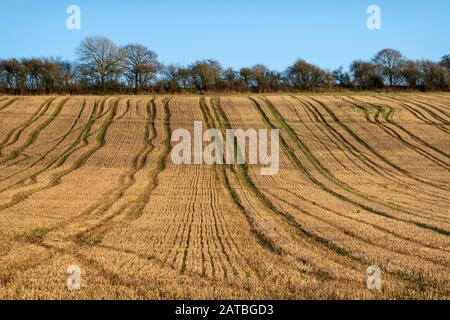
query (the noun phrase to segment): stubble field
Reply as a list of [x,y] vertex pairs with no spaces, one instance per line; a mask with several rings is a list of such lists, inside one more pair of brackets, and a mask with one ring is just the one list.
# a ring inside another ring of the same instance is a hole
[[[387,299],[450,299],[450,94],[288,95],[220,96],[0,97],[0,299]],[[174,165],[171,160],[171,133],[178,128],[193,130],[194,121],[202,121],[208,128],[280,129],[280,170],[276,176],[262,176],[258,165]],[[367,267],[375,264],[382,269],[382,291],[367,290]],[[72,291],[66,287],[67,269],[72,264],[81,268],[81,290]]]

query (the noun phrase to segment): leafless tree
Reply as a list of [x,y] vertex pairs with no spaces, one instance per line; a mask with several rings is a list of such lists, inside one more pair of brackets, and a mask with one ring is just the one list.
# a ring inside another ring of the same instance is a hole
[[404,61],[403,55],[397,50],[391,49],[383,49],[377,53],[373,59],[373,61],[376,65],[381,76],[387,79],[390,86],[392,87],[398,85],[400,81],[401,77],[401,68]]
[[250,69],[251,71],[251,80],[253,80],[255,84],[257,92],[261,93],[269,91],[269,85],[270,71],[268,67],[262,64],[257,64]]
[[332,71],[332,74],[334,85],[337,86],[344,88],[351,88],[353,85],[349,73],[344,71],[344,69],[341,65],[340,67]]
[[401,74],[405,82],[408,86],[409,88],[414,89],[418,87],[420,76],[420,71],[419,66],[417,62],[412,60],[407,60],[403,62]]
[[446,74],[444,68],[439,64],[429,60],[421,60],[418,64],[420,72],[419,85],[425,90],[429,90],[444,89],[447,87]]
[[446,75],[447,79],[447,89],[450,89],[450,54],[443,56],[440,62],[440,65],[447,71]]
[[252,70],[250,68],[244,67],[245,68],[241,68],[239,72],[239,75],[247,90],[248,90],[252,87],[251,86]]
[[125,76],[129,79],[134,83],[134,89],[136,94],[138,93],[140,88],[148,84],[149,80],[154,77],[157,71],[161,69],[160,64],[157,59],[157,54],[145,47],[139,44],[130,44],[122,48],[125,64]]
[[444,67],[450,70],[450,54],[446,55],[441,58],[440,64]]
[[190,68],[193,80],[195,85],[198,90],[216,90],[220,85],[222,68],[219,62],[215,60],[210,59],[208,60],[197,61],[196,63],[192,64]]
[[361,60],[357,60],[351,63],[350,70],[353,76],[353,81],[356,87],[361,90],[374,89],[383,87],[383,79],[377,74],[377,70],[376,66],[372,63]]
[[89,37],[84,39],[77,50],[78,62],[78,68],[82,77],[91,82],[101,84],[103,88],[107,83],[111,83],[115,80],[117,80],[124,68],[124,61],[122,52],[112,41],[104,37]]
[[163,74],[165,79],[167,90],[171,92],[178,92],[181,90],[181,86],[180,71],[179,73],[180,67],[179,67],[175,65],[171,64],[169,65],[164,67],[163,70]]
[[324,77],[325,73],[317,66],[311,64],[302,59],[300,59],[287,69],[286,73],[291,85],[298,90],[314,90],[320,87],[325,81]]
[[26,71],[22,63],[18,59],[12,58],[14,59],[5,60],[1,61],[1,72],[3,80],[6,86],[6,90],[13,94],[22,94],[25,92],[26,82]]

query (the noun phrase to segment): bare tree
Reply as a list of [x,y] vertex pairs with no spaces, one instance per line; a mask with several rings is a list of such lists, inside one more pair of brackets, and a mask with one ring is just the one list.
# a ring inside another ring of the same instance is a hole
[[447,73],[446,75],[447,79],[447,88],[450,89],[450,54],[443,56],[440,62],[440,65],[444,68],[446,69]]
[[111,83],[119,77],[123,69],[123,56],[117,46],[110,40],[104,37],[89,37],[84,39],[77,50],[79,72],[82,76],[89,81],[101,84],[104,88],[107,82]]
[[446,55],[441,58],[440,64],[444,67],[450,70],[450,54]]
[[357,60],[351,63],[350,70],[353,76],[353,80],[356,87],[361,90],[372,89],[383,87],[383,79],[377,74],[376,70],[376,66],[372,63],[361,60]]
[[197,89],[200,90],[214,90],[218,88],[221,80],[222,67],[218,61],[209,59],[210,60],[205,60],[195,62],[197,63],[192,64],[190,68],[193,80]]
[[222,76],[226,86],[227,90],[232,91],[236,90],[238,86],[238,75],[236,71],[232,68],[231,67],[224,70]]
[[44,67],[41,59],[33,58],[28,59],[21,59],[21,63],[26,74],[26,83],[28,91],[36,93],[42,90],[42,75]]
[[351,88],[353,84],[352,83],[349,73],[344,71],[343,67],[341,65],[339,68],[332,71],[332,76],[334,84],[341,87],[346,88]]
[[443,67],[439,64],[429,60],[423,60],[418,63],[420,74],[419,83],[423,90],[430,90],[443,89],[447,87],[445,75],[446,72]]
[[180,68],[175,65],[171,64],[169,65],[164,67],[163,69],[163,73],[166,84],[167,89],[171,92],[179,92],[181,88],[181,82],[179,70]]
[[239,72],[239,75],[247,90],[249,90],[251,86],[252,69],[245,67],[243,68],[241,68]]
[[320,87],[324,82],[324,72],[319,67],[306,62],[304,59],[300,59],[287,69],[286,73],[288,78],[288,80],[293,87],[298,90],[314,90]]
[[72,67],[69,62],[65,62],[58,58],[47,58],[42,60],[41,76],[42,82],[42,89],[47,93],[68,90],[72,79]]
[[401,73],[404,80],[408,86],[408,87],[412,89],[417,88],[417,87],[419,83],[420,75],[420,71],[418,63],[412,60],[407,60],[403,63],[402,67],[402,71]]
[[14,59],[5,60],[1,61],[1,72],[4,84],[5,84],[8,91],[13,94],[23,94],[25,90],[26,84],[26,71],[22,63],[18,59],[12,58]]
[[134,89],[136,94],[138,93],[140,88],[148,83],[151,78],[155,75],[157,71],[161,69],[161,67],[157,59],[157,54],[145,47],[139,44],[131,44],[123,47],[122,49],[124,53],[125,67],[126,69],[125,74],[127,78],[132,80],[134,84]]
[[398,85],[400,80],[401,73],[401,69],[404,59],[402,55],[398,50],[390,49],[383,49],[377,53],[373,59],[373,62],[376,64],[381,75],[388,80],[390,86],[392,87]]
[[269,85],[270,71],[268,67],[262,64],[257,64],[250,69],[251,71],[251,80],[253,80],[256,86],[256,90],[260,93],[266,92],[269,91]]

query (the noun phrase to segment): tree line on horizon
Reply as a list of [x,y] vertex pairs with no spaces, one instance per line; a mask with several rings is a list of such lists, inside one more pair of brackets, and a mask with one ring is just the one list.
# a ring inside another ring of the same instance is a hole
[[315,92],[337,90],[381,90],[385,89],[433,91],[450,89],[450,55],[446,55],[438,62],[427,60],[409,60],[396,49],[382,49],[370,61],[356,60],[351,63],[348,72],[343,67],[333,70],[325,70],[302,59],[298,60],[283,72],[275,71],[262,64],[242,68],[238,70],[231,68],[223,68],[217,60],[199,60],[188,66],[160,64],[156,53],[141,44],[131,44],[121,47],[104,37],[88,37],[82,41],[76,51],[77,61],[71,62],[56,58],[29,58],[0,60],[0,93],[15,95],[32,94],[106,94],[110,93],[127,94],[165,93],[248,92],[260,93],[310,91]]

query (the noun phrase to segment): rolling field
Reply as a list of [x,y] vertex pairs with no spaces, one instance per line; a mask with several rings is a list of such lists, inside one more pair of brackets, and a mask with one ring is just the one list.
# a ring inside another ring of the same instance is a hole
[[[283,95],[225,96],[0,97],[0,299],[445,299],[450,299],[450,94]],[[262,176],[259,165],[175,165],[171,160],[171,133],[179,127],[193,131],[194,121],[202,121],[205,127],[220,129],[280,129],[280,169],[278,175]],[[375,264],[382,268],[382,291],[367,290],[367,268]],[[71,292],[66,288],[67,267],[75,264],[81,268],[81,290]]]

